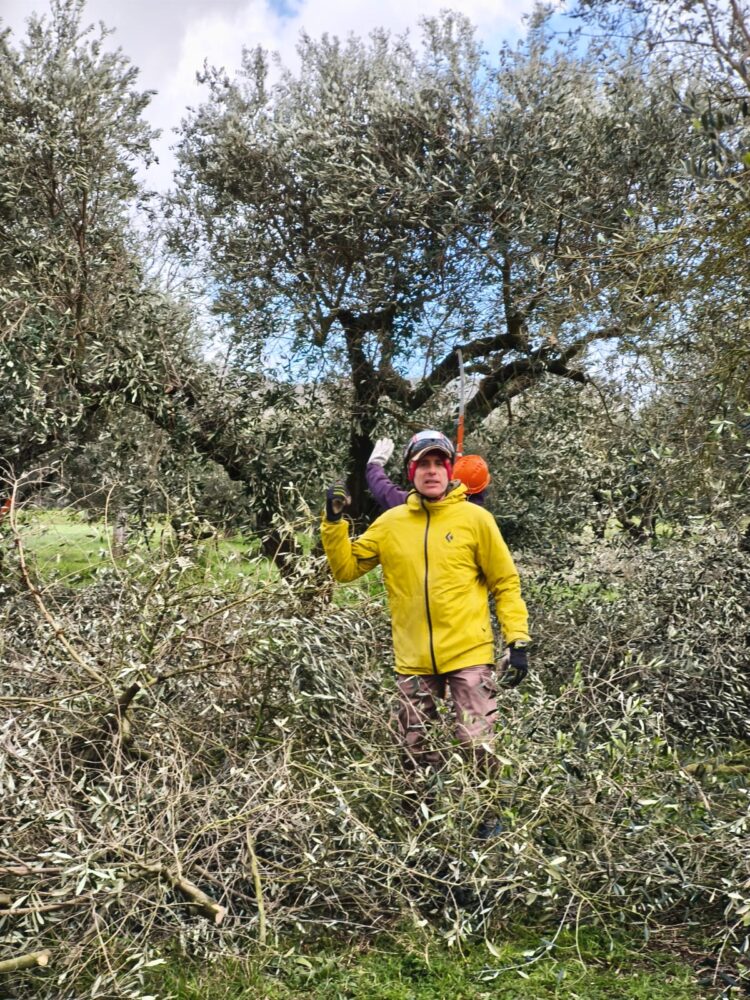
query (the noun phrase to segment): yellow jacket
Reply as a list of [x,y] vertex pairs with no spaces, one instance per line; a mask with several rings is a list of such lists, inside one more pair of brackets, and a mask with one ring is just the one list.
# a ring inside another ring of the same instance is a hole
[[494,596],[505,643],[529,639],[526,607],[520,592],[520,582],[513,560],[492,515],[480,506],[466,502],[464,485],[457,485],[442,500],[430,502],[411,491],[406,502],[385,512],[357,539],[351,540],[346,520],[330,523],[323,517],[322,541],[334,578],[341,582],[352,581],[381,563],[389,599],[396,670],[403,674],[445,673],[465,667],[494,662],[495,654],[488,604],[488,589]]

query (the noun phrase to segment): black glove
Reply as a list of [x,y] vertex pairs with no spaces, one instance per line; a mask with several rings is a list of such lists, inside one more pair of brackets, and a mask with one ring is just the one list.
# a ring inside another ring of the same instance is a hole
[[346,488],[346,484],[342,481],[338,481],[327,489],[326,498],[326,519],[330,522],[337,522],[341,519],[344,508],[351,501]]
[[528,655],[525,646],[516,645],[515,643],[510,643],[508,653],[508,660],[507,665],[500,678],[501,685],[506,688],[513,688],[519,685],[528,674]]

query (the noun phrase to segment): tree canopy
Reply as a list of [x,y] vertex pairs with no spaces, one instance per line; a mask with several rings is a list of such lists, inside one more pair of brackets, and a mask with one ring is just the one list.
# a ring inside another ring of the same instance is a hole
[[[298,73],[282,69],[272,80],[266,53],[249,51],[235,80],[216,70],[204,74],[209,99],[187,119],[180,144],[172,239],[185,256],[199,252],[213,282],[216,309],[228,319],[246,357],[287,363],[300,379],[322,369],[339,373],[352,387],[351,408],[340,420],[349,431],[354,490],[361,500],[361,475],[383,407],[418,418],[457,376],[459,347],[479,388],[468,405],[469,418],[480,419],[547,374],[584,382],[580,363],[591,342],[645,335],[658,307],[657,289],[638,286],[638,251],[673,221],[672,194],[686,183],[678,169],[690,141],[661,85],[624,58],[603,67],[571,49],[556,48],[542,25],[517,51],[505,47],[493,63],[480,48],[468,23],[455,14],[424,23],[421,48],[377,32],[368,41],[302,38]],[[622,270],[631,272],[630,288],[623,288]]]
[[22,471],[69,436],[71,428],[83,428],[101,402],[100,388],[117,353],[132,341],[132,315],[143,309],[135,299],[143,284],[128,231],[128,213],[139,190],[135,176],[138,165],[149,158],[152,135],[143,116],[150,95],[135,90],[136,71],[123,56],[104,51],[101,37],[80,28],[81,5],[54,1],[49,19],[31,18],[27,39],[15,48],[6,33],[0,40],[0,118],[0,307],[7,325],[3,345],[5,379],[0,390],[3,414],[0,447],[3,457]]
[[[275,66],[267,52],[248,51],[237,77],[206,69],[207,100],[183,124],[175,191],[165,206],[171,245],[192,267],[227,333],[223,363],[205,356],[202,314],[193,297],[177,295],[148,269],[143,209],[159,214],[137,181],[137,169],[153,155],[136,70],[122,53],[107,52],[100,32],[84,28],[82,0],[55,0],[48,19],[33,19],[23,43],[3,36],[0,203],[0,297],[6,322],[1,454],[18,472],[74,454],[110,454],[112,471],[126,473],[130,425],[181,456],[221,467],[243,490],[260,530],[279,547],[275,518],[290,507],[288,484],[298,479],[312,495],[323,470],[348,467],[357,510],[365,512],[364,467],[375,434],[404,435],[425,422],[451,431],[460,348],[472,387],[466,415],[476,440],[499,440],[496,415],[544,379],[581,386],[611,365],[615,383],[642,365],[641,388],[662,415],[675,415],[670,435],[685,434],[710,464],[726,459],[741,478],[747,387],[746,111],[744,70],[730,44],[745,28],[737,4],[723,14],[706,0],[690,10],[696,25],[684,38],[675,6],[664,0],[662,22],[637,5],[588,4],[577,9],[598,31],[589,48],[555,37],[549,18],[539,16],[520,45],[485,53],[466,19],[452,13],[425,22],[418,40],[375,32],[368,40],[302,37],[298,71]],[[627,17],[629,41],[610,44]]]

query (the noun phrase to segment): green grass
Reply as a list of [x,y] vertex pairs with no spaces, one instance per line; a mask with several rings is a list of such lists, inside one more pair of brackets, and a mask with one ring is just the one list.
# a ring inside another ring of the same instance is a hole
[[386,591],[382,575],[382,568],[379,566],[351,583],[337,585],[334,594],[334,603],[340,606],[352,606],[360,604],[364,598],[377,600],[385,597]]
[[578,934],[565,931],[553,943],[522,929],[505,939],[459,946],[433,934],[421,936],[412,933],[383,938],[375,946],[364,943],[312,950],[290,947],[279,956],[224,960],[212,965],[166,965],[149,986],[161,998],[172,997],[176,1000],[231,1000],[308,998],[315,1000],[488,1000],[495,997],[510,1000],[538,1000],[545,997],[578,998],[590,1000],[695,1000],[704,996],[690,967],[664,952],[582,928]]
[[256,581],[274,578],[277,574],[271,563],[259,556],[259,542],[238,536],[198,541],[188,549],[178,550],[173,541],[171,529],[160,523],[153,524],[153,532],[148,546],[142,536],[131,532],[125,554],[114,559],[111,547],[112,531],[101,522],[89,522],[76,512],[36,512],[32,515],[19,518],[19,527],[27,563],[41,584],[60,583],[76,587],[92,582],[103,572],[126,569],[135,573],[148,561],[171,562],[188,586],[204,583],[226,586],[248,578]]
[[109,534],[101,523],[88,523],[83,519],[70,514],[56,513],[38,513],[30,517],[19,518],[19,527],[27,562],[45,582],[54,579],[71,578],[75,583],[91,578],[98,570],[109,562]]

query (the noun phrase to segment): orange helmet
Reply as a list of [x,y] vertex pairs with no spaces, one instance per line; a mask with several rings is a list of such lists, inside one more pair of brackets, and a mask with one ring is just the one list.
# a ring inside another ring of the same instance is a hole
[[466,487],[467,493],[471,495],[481,492],[487,488],[491,481],[491,477],[486,462],[478,455],[463,455],[457,459],[453,467],[453,476],[461,481]]

